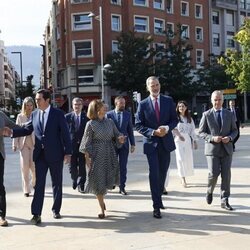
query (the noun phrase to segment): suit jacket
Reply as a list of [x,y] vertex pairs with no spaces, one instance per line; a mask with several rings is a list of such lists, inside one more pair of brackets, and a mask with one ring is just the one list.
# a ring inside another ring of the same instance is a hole
[[[235,113],[237,121],[236,122],[237,127],[239,128],[240,125],[243,121],[244,123],[244,120],[242,116],[239,108],[237,107],[235,107]],[[232,112],[230,108],[228,109]]]
[[[22,150],[26,139],[26,135],[25,137],[21,137],[15,138],[13,140],[13,147],[14,145],[17,149]],[[20,113],[20,115],[19,113],[16,120],[16,124],[20,125],[20,126],[29,121],[28,120],[28,119],[26,115]],[[35,137],[33,132],[31,135],[32,145],[29,145],[33,147],[34,147],[35,141]]]
[[66,120],[62,111],[58,109],[56,109],[51,106],[46,125],[44,133],[43,132],[40,120],[40,110],[38,109],[32,112],[31,120],[25,124],[22,128],[13,129],[13,138],[17,137],[30,135],[34,130],[35,138],[35,145],[33,153],[33,160],[36,161],[40,154],[43,149],[45,158],[49,162],[63,161],[65,155],[72,154],[72,150],[70,136]]
[[78,130],[76,130],[75,125],[75,113],[73,112],[69,113],[65,115],[66,121],[68,125],[72,146],[73,152],[79,152],[79,146],[81,142],[84,132],[87,121],[89,120],[86,115],[82,110],[80,118],[80,125]]
[[[17,126],[13,121],[8,118],[4,112],[0,111],[0,129],[4,129],[2,128],[7,127],[12,128],[17,127]],[[5,160],[5,152],[4,143],[4,139],[2,135],[0,135],[0,153]]]
[[[150,96],[143,100],[139,103],[135,119],[135,127],[137,131],[143,135],[144,151],[145,154],[149,154],[153,152],[157,146],[161,139],[161,141],[165,150],[169,152],[175,150],[175,145],[172,133],[171,132],[176,126],[178,122],[174,103],[171,97],[162,95],[160,95],[160,122],[157,122],[156,114],[154,108],[152,101]],[[168,133],[162,138],[152,135],[153,131],[157,129],[159,126],[163,126],[168,124],[169,128]]]
[[214,110],[213,109],[213,108],[203,113],[200,123],[198,132],[200,137],[204,139],[205,139],[205,155],[209,155],[220,156],[223,149],[224,148],[228,155],[233,153],[233,147],[232,142],[227,143],[228,144],[220,143],[216,143],[212,141],[212,137],[215,136],[224,136],[222,137],[228,136],[232,138],[232,141],[234,140],[238,133],[234,117],[233,116],[232,112],[226,109],[222,109],[222,126],[220,131],[219,127]]
[[[131,113],[127,111],[123,111],[123,114],[121,126],[119,126],[117,120],[117,116],[115,110],[114,110],[107,112],[107,118],[109,118],[113,120],[114,121],[117,128],[123,135],[128,137],[128,138],[122,147],[129,149],[129,144],[130,141],[130,145],[135,145],[135,140],[133,131],[133,127],[132,122]],[[128,143],[128,139],[129,141]]]

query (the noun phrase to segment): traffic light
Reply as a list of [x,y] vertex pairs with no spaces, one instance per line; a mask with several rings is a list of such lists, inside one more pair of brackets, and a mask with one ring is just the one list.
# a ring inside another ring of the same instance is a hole
[[138,92],[136,91],[134,91],[133,94],[133,101],[137,102],[135,101],[137,101],[137,96]]

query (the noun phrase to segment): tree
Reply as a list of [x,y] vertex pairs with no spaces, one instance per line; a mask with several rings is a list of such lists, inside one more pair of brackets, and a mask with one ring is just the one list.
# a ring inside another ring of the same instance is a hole
[[245,19],[244,23],[238,32],[234,37],[233,39],[239,43],[241,47],[241,51],[234,50],[230,49],[227,49],[225,56],[221,56],[219,60],[219,63],[224,66],[226,67],[225,72],[232,77],[232,78],[235,82],[237,89],[241,91],[242,92],[249,91],[250,89],[250,19]]
[[111,70],[105,72],[106,80],[109,85],[113,88],[121,92],[128,92],[132,98],[132,91],[137,91],[143,93],[146,91],[145,84],[147,77],[153,74],[153,68],[152,59],[155,53],[154,49],[150,48],[151,38],[137,37],[135,32],[130,31],[126,33],[123,32],[117,39],[118,41],[118,51],[112,54],[107,56],[106,62],[111,65]]
[[23,96],[24,98],[28,96],[34,97],[35,87],[32,83],[32,81],[34,76],[32,75],[28,75],[26,78],[26,86],[23,86]]
[[164,91],[168,91],[175,101],[182,99],[190,99],[196,92],[196,84],[193,80],[193,76],[190,53],[192,49],[192,45],[188,44],[188,39],[183,37],[186,28],[182,28],[179,23],[177,32],[175,33],[166,32],[166,48],[162,57],[162,60],[158,61],[155,66],[156,71],[156,75],[159,76],[163,92]]

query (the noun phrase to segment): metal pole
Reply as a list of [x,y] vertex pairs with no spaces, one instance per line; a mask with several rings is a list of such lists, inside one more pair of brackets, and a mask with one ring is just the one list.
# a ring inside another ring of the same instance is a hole
[[79,94],[79,80],[78,76],[79,78],[78,71],[78,49],[76,43],[75,44],[75,70],[76,86],[76,96],[80,95]]
[[103,30],[102,13],[102,6],[99,6],[99,14],[100,30],[100,45],[101,61],[101,86],[102,94],[101,96],[103,101],[105,100],[104,91],[104,80],[103,63]]

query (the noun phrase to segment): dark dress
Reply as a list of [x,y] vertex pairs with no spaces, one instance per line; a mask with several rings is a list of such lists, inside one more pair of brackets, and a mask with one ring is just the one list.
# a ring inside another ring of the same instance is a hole
[[98,195],[102,195],[106,194],[108,189],[112,189],[114,185],[119,185],[119,165],[117,155],[115,149],[116,145],[117,147],[123,146],[118,142],[117,136],[121,135],[117,129],[114,123],[111,119],[104,118],[103,120],[91,120],[87,122],[83,138],[82,139],[79,151],[83,153],[87,152],[92,161],[92,166],[88,173],[88,179],[86,187],[84,192],[91,193]]

